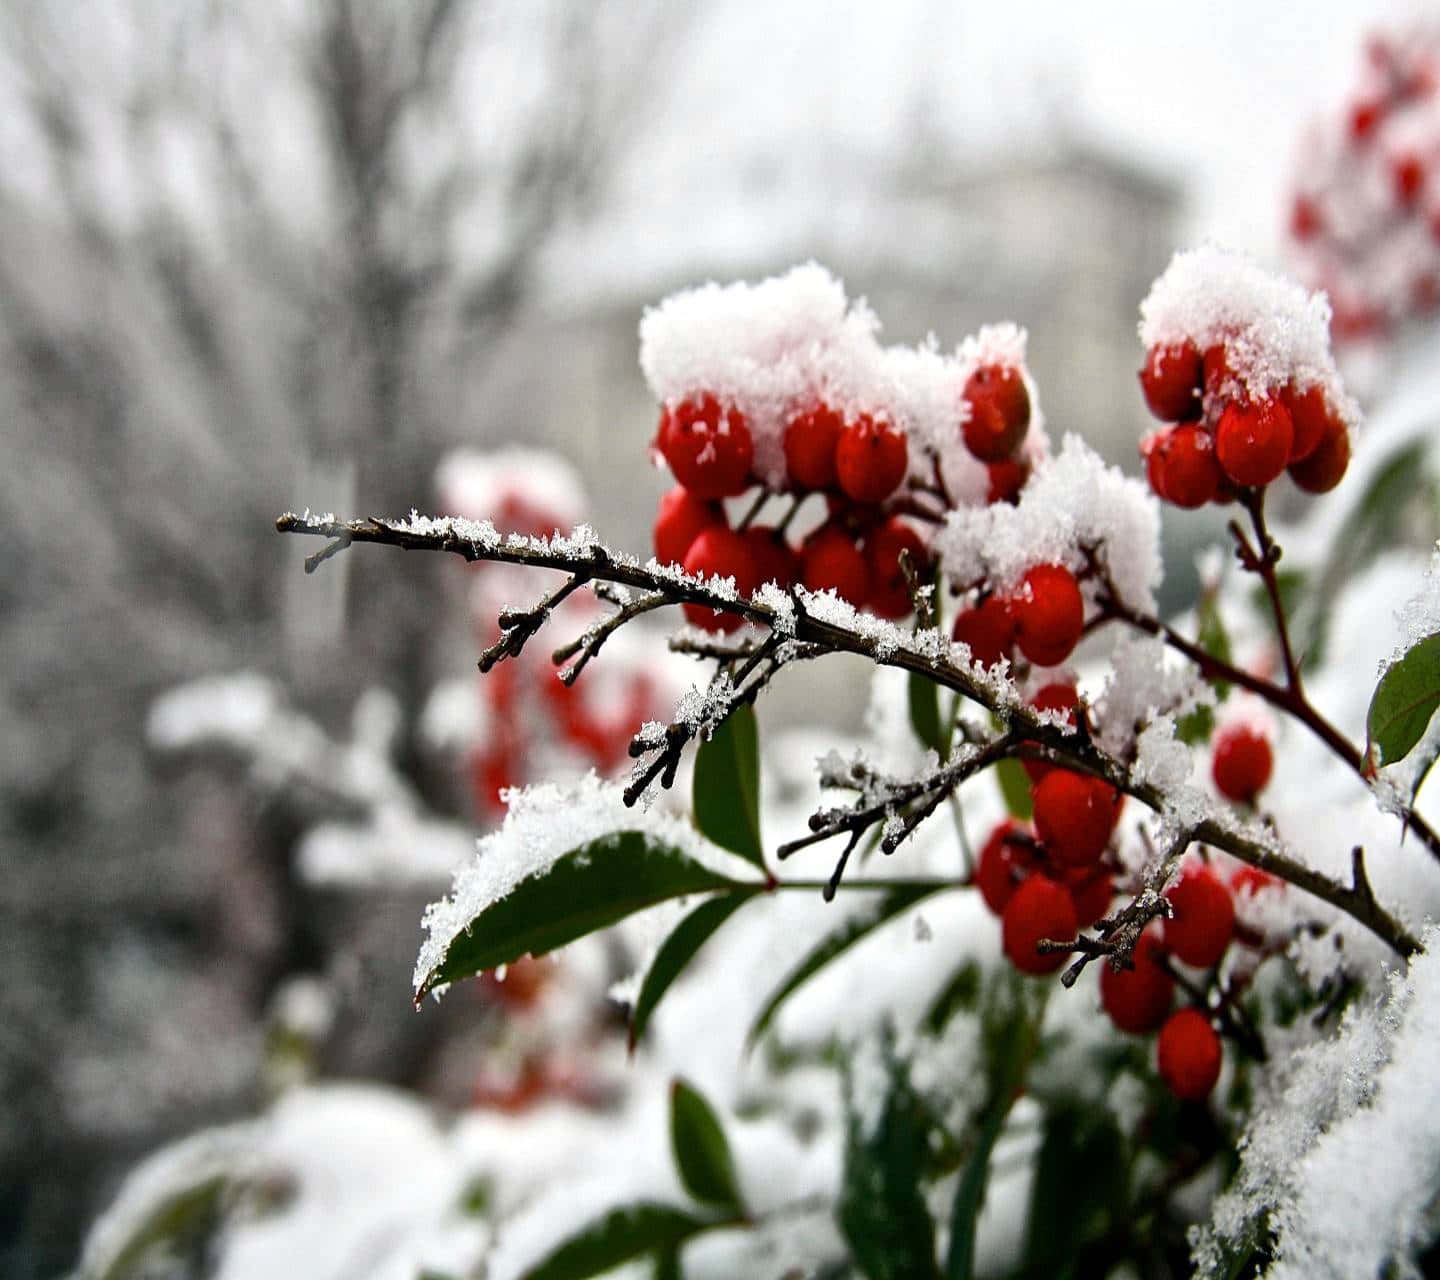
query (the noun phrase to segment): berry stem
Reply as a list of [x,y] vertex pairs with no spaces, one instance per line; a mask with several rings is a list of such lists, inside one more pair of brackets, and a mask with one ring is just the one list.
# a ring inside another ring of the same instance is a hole
[[747,529],[759,514],[771,496],[769,490],[762,486],[736,526],[736,532],[742,532]]
[[1243,547],[1241,559],[1246,568],[1260,575],[1269,598],[1277,636],[1281,647],[1288,688],[1302,704],[1308,705],[1304,695],[1300,670],[1294,656],[1286,617],[1275,567],[1283,553],[1269,533],[1264,514],[1265,489],[1241,491],[1240,501],[1249,513],[1258,544],[1258,551],[1250,546],[1237,526],[1232,523],[1231,529]]

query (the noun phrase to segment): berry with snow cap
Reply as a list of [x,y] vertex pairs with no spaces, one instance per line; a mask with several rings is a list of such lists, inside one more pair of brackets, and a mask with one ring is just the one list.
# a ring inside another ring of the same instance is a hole
[[1147,467],[1147,477],[1156,495],[1183,509],[1196,509],[1215,499],[1220,490],[1223,477],[1216,455],[1214,441],[1209,432],[1196,423],[1181,423],[1148,436],[1142,447]]
[[981,366],[970,375],[962,394],[969,411],[962,429],[964,441],[971,454],[982,462],[993,463],[1011,458],[1024,438],[1030,422],[1031,410],[1029,396],[1021,372],[1013,367],[992,364]]
[[1011,606],[1016,624],[1016,642],[1027,658],[1038,666],[1054,666],[1066,660],[1078,642],[1084,629],[1084,602],[1074,575],[1064,564],[1040,564],[1027,571],[1013,597]]
[[808,537],[802,547],[800,580],[809,591],[832,591],[858,609],[863,607],[870,594],[870,580],[864,556],[858,547],[853,536],[834,521],[822,525]]
[[1148,350],[1145,363],[1138,375],[1146,403],[1152,414],[1163,422],[1178,422],[1198,412],[1199,398],[1203,383],[1202,356],[1192,342],[1186,341],[1177,344],[1155,345]]
[[788,480],[793,487],[810,490],[824,490],[836,484],[836,448],[844,428],[843,416],[822,401],[790,418],[785,430],[783,445]]
[[753,449],[750,431],[743,414],[733,406],[724,410],[714,395],[707,394],[688,400],[663,413],[656,444],[680,484],[701,499],[716,499],[741,494],[749,485]]

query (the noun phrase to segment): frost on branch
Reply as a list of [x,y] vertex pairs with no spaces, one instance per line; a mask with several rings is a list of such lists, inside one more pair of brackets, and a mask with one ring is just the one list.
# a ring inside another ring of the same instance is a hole
[[1434,1189],[1440,1174],[1440,1114],[1434,1104],[1440,1087],[1433,1050],[1440,1033],[1440,957],[1433,949],[1440,936],[1433,927],[1423,938],[1427,950],[1412,959],[1408,974],[1395,974],[1376,1002],[1350,1009],[1337,1035],[1304,1048],[1276,1069],[1243,1142],[1240,1168],[1230,1188],[1217,1199],[1210,1224],[1193,1236],[1194,1260],[1201,1277],[1229,1275],[1229,1260],[1273,1238],[1270,1280],[1390,1274],[1390,1266],[1405,1267],[1434,1231]]

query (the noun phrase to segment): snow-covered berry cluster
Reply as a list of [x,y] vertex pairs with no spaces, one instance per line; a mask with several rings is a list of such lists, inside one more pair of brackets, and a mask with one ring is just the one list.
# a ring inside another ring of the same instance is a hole
[[[662,409],[653,449],[678,482],[662,499],[653,534],[656,559],[707,578],[730,578],[744,596],[768,582],[834,593],[854,606],[893,621],[911,612],[912,599],[901,555],[917,581],[929,579],[932,532],[955,507],[1013,500],[1048,445],[1024,359],[1025,334],[1010,324],[983,330],[951,355],[941,355],[934,342],[917,348],[881,346],[877,319],[863,302],[848,303],[840,283],[812,263],[758,284],[714,285],[677,294],[647,312],[641,326],[641,364]],[[691,605],[690,621],[710,629],[733,630],[740,616]],[[757,517],[772,496],[789,502],[780,523],[759,523]],[[797,510],[811,497],[823,498],[823,514],[796,521]],[[748,496],[744,515],[733,521],[723,501]]]
[[1243,256],[1209,247],[1178,254],[1142,304],[1141,338],[1148,354],[1138,376],[1148,408],[1165,426],[1145,437],[1140,446],[1151,488],[1161,499],[1186,509],[1233,501],[1241,489],[1263,489],[1287,470],[1297,487],[1315,495],[1333,489],[1344,475],[1350,459],[1350,430],[1359,414],[1343,390],[1329,346],[1329,308],[1324,298],[1267,272]]
[[1440,153],[1440,24],[1432,18],[1387,34],[1375,34],[1367,43],[1357,82],[1341,106],[1311,126],[1304,137],[1289,215],[1288,234],[1295,264],[1303,279],[1329,293],[1334,309],[1332,329],[1338,342],[1381,337],[1410,317],[1433,313],[1440,304],[1440,186],[1435,181]]

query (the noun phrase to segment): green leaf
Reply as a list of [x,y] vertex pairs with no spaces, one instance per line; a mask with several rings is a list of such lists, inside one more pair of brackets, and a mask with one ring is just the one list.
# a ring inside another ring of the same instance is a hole
[[1129,1211],[1125,1172],[1128,1162],[1123,1139],[1104,1108],[1083,1109],[1064,1107],[1047,1112],[1044,1137],[1032,1182],[1025,1255],[1025,1263],[1032,1275],[1055,1275],[1085,1247],[1102,1239],[1114,1222],[1127,1219]]
[[960,965],[941,992],[933,1000],[923,1019],[924,1026],[932,1035],[939,1035],[957,1012],[974,1008],[978,1000],[981,987],[981,977],[978,963],[972,959]]
[[823,968],[870,933],[941,887],[936,885],[919,885],[891,890],[869,911],[852,917],[825,937],[781,982],[770,995],[747,1035],[747,1046],[753,1046],[768,1028],[782,1004],[800,987]]
[[934,1254],[933,1227],[920,1183],[929,1153],[930,1123],[910,1084],[904,1065],[894,1059],[892,1043],[885,1045],[888,1089],[878,1116],[865,1116],[852,1106],[848,1118],[845,1164],[836,1215],[838,1224],[862,1273],[871,1280],[939,1280]]
[[[1232,662],[1232,650],[1228,634],[1223,622],[1217,601],[1212,594],[1202,600],[1198,613],[1198,624],[1197,644],[1210,656],[1220,661],[1228,663]],[[1229,694],[1229,684],[1221,680],[1211,681],[1218,699],[1223,701]]]
[[1190,746],[1209,741],[1215,726],[1214,712],[1211,707],[1201,705],[1176,721],[1176,737],[1183,743]]
[[1030,819],[1033,811],[1031,782],[1020,760],[1008,756],[995,765],[995,772],[1008,813],[1013,817],[1022,821]]
[[948,755],[948,739],[942,727],[939,698],[939,687],[929,678],[913,672],[909,675],[908,692],[910,723],[918,739],[923,745],[936,751],[943,761]]
[[1421,739],[1440,702],[1440,635],[1431,635],[1415,644],[1383,674],[1373,695],[1367,720],[1367,757],[1376,767],[1393,764],[1404,759]]
[[523,1280],[580,1280],[605,1272],[646,1253],[663,1254],[676,1248],[686,1240],[719,1223],[697,1217],[683,1210],[652,1202],[641,1202],[613,1210],[562,1244],[546,1258],[524,1274]]
[[135,1226],[130,1235],[98,1273],[104,1280],[123,1280],[127,1277],[148,1274],[153,1252],[159,1247],[173,1253],[211,1239],[222,1227],[222,1200],[233,1183],[227,1175],[216,1175],[175,1191],[161,1200]]
[[970,1280],[974,1271],[974,1248],[979,1216],[983,1205],[990,1161],[995,1144],[1002,1132],[1009,1107],[1001,1101],[993,1098],[982,1115],[980,1128],[975,1138],[975,1145],[963,1170],[952,1204],[950,1224],[950,1238],[945,1271],[946,1280]]
[[656,1007],[669,987],[708,939],[736,910],[761,890],[757,887],[737,890],[709,898],[683,919],[661,946],[647,972],[637,997],[630,1019],[630,1045],[632,1049],[642,1038]]
[[730,1211],[737,1217],[744,1214],[743,1203],[729,1145],[718,1119],[703,1095],[682,1079],[675,1079],[671,1086],[670,1128],[673,1157],[683,1185],[696,1200]]
[[624,831],[596,840],[563,854],[548,869],[519,883],[511,892],[481,910],[451,942],[441,961],[425,975],[417,990],[417,999],[434,988],[516,961],[528,953],[537,956],[610,925],[638,911],[667,900],[709,890],[745,887],[704,867],[684,853],[641,832]]
[[697,828],[715,844],[737,854],[763,869],[764,863],[759,812],[759,766],[757,729],[753,708],[746,703],[734,709],[708,739],[701,742],[696,754],[693,778],[693,808]]

